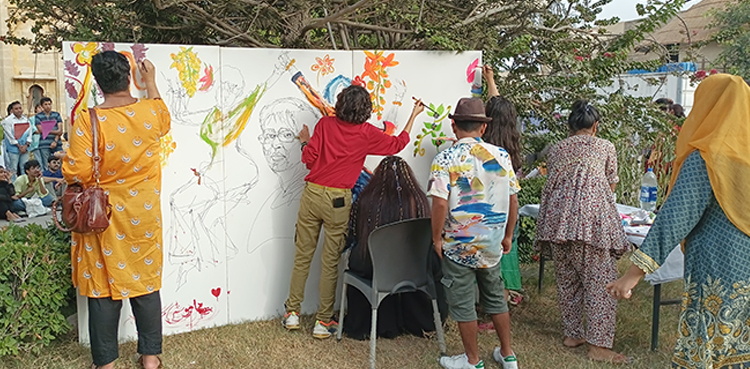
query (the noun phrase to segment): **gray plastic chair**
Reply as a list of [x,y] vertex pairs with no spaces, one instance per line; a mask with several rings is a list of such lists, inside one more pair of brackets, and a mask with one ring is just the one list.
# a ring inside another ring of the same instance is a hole
[[368,239],[369,251],[373,265],[373,280],[366,280],[348,271],[344,272],[340,318],[340,326],[336,339],[341,340],[344,323],[347,286],[350,285],[359,290],[366,296],[372,307],[372,322],[370,337],[370,368],[375,369],[376,360],[377,313],[380,303],[389,295],[399,293],[421,291],[429,295],[432,300],[433,314],[441,355],[445,355],[446,349],[434,282],[428,271],[429,253],[433,252],[430,218],[418,218],[398,222],[379,227],[372,231]]

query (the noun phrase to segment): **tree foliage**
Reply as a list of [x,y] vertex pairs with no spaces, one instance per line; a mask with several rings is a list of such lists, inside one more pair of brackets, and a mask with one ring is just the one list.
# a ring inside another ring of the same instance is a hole
[[[371,49],[482,50],[485,62],[497,67],[499,91],[513,101],[526,124],[527,150],[538,151],[548,143],[563,138],[568,131],[564,122],[567,109],[576,98],[584,98],[599,106],[604,115],[600,134],[616,144],[620,158],[623,201],[635,203],[640,172],[636,159],[657,133],[670,125],[648,99],[630,97],[622,87],[612,95],[604,90],[617,75],[631,69],[649,69],[659,62],[640,63],[627,60],[627,55],[636,43],[676,14],[684,0],[651,0],[637,9],[645,19],[634,28],[616,36],[600,31],[599,27],[616,23],[619,19],[597,20],[602,7],[612,0],[403,0],[397,1],[375,0],[116,0],[9,0],[18,7],[11,12],[6,42],[31,45],[40,50],[59,48],[62,40],[118,41],[123,42],[201,44],[252,47]],[[15,24],[32,21],[34,37],[25,38],[15,32]]]
[[712,26],[718,30],[712,39],[722,46],[722,50],[717,61],[717,65],[725,65],[729,73],[739,75],[745,78],[750,78],[750,0],[738,0],[740,1],[730,3],[727,7],[719,11],[715,12]]

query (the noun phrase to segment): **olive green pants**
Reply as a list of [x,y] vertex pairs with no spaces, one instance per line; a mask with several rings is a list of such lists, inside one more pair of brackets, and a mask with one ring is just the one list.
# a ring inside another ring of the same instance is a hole
[[299,312],[304,298],[305,285],[308,277],[311,263],[316,250],[321,229],[325,230],[321,258],[321,274],[319,284],[319,305],[316,319],[325,322],[330,321],[333,315],[333,310],[338,273],[338,267],[351,207],[351,190],[327,187],[308,182],[302,194],[296,227],[295,240],[296,250],[290,288],[289,296],[285,303],[287,313],[293,311]]

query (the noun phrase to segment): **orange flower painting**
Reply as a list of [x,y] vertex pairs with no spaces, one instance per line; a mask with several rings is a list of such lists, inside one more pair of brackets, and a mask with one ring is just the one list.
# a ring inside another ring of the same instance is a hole
[[319,80],[321,75],[325,76],[334,72],[335,70],[333,63],[334,63],[335,59],[326,54],[323,58],[317,57],[315,58],[316,62],[310,67],[313,72],[317,72],[317,81],[319,85]]
[[377,114],[377,120],[382,119],[382,115],[386,104],[385,93],[392,86],[392,82],[388,78],[388,68],[398,66],[399,62],[395,60],[395,54],[391,53],[386,56],[383,51],[364,51],[366,58],[364,66],[364,70],[361,76],[361,80],[369,79],[366,83],[365,88],[370,92],[370,96],[373,104],[373,113]]

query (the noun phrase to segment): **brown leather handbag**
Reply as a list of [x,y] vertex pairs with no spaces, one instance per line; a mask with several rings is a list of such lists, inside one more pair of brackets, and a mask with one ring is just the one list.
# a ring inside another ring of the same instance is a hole
[[[101,160],[98,149],[98,118],[94,108],[89,108],[92,127],[93,143],[93,175],[96,181],[95,185],[85,188],[79,183],[68,185],[61,198],[56,199],[53,205],[53,217],[57,228],[65,232],[86,233],[100,233],[106,230],[110,224],[111,210],[108,194],[100,186],[99,182],[100,174],[99,167]],[[62,202],[62,220],[68,227],[62,226],[57,216],[57,203]]]

